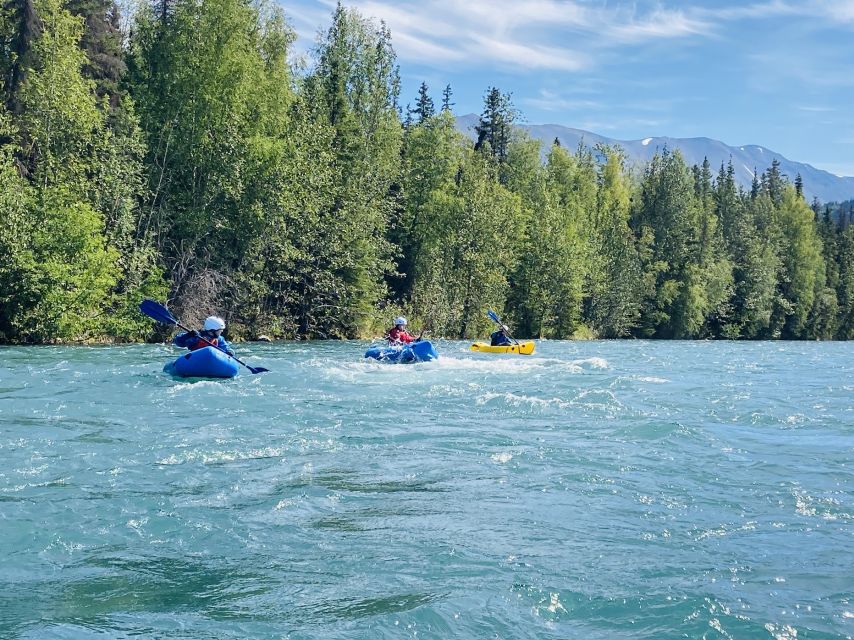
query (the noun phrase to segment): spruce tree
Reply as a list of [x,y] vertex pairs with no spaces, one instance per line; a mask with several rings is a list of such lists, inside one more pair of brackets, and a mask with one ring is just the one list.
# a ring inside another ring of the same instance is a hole
[[429,88],[426,82],[422,82],[419,88],[419,92],[415,107],[411,112],[418,117],[418,124],[421,124],[430,118],[435,114],[435,107],[432,99],[429,94]]
[[511,100],[510,94],[502,94],[497,87],[492,87],[487,92],[484,99],[484,109],[475,128],[477,135],[475,150],[489,149],[489,153],[494,160],[500,164],[506,163],[512,132],[512,128],[516,118],[516,112]]
[[442,111],[447,112],[451,112],[451,107],[455,105],[455,103],[451,102],[451,99],[453,92],[450,84],[448,84],[443,91],[442,98]]

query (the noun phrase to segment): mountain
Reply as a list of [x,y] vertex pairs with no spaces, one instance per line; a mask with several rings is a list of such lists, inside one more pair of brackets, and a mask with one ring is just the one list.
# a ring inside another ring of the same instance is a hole
[[[805,197],[809,202],[816,196],[821,202],[842,201],[854,198],[854,177],[840,177],[807,164],[792,161],[773,151],[757,145],[729,146],[719,141],[708,138],[686,138],[650,137],[639,140],[617,140],[582,130],[553,124],[541,125],[518,125],[519,129],[526,131],[532,138],[540,140],[547,150],[557,136],[563,147],[569,150],[575,149],[581,141],[590,148],[598,143],[618,145],[624,149],[629,163],[642,166],[666,146],[670,149],[679,149],[688,165],[701,164],[707,156],[715,176],[722,163],[726,164],[731,157],[737,181],[747,189],[752,184],[754,167],[760,174],[769,167],[775,157],[780,163],[780,170],[793,182],[799,172],[803,180]],[[474,128],[480,117],[474,113],[457,117],[457,129],[476,140]]]

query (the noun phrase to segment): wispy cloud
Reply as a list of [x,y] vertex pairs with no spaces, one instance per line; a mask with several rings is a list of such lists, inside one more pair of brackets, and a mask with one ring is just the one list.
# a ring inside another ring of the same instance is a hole
[[554,112],[569,112],[581,110],[603,109],[602,103],[598,101],[587,99],[579,99],[572,97],[563,96],[550,90],[542,89],[537,97],[523,99],[522,103],[540,110]]
[[[607,29],[607,36],[620,43],[632,43],[653,40],[681,38],[694,35],[706,35],[713,31],[714,23],[709,20],[698,17],[694,17],[680,10],[670,10],[658,8],[650,14],[638,16],[633,15],[625,19],[612,22]],[[609,20],[610,16],[602,15],[600,16]]]
[[[572,0],[431,0],[355,0],[347,4],[364,15],[385,21],[391,29],[395,47],[401,59],[436,65],[495,66],[507,68],[577,71],[593,68],[595,61],[594,51],[649,41],[677,39],[710,32],[713,26],[705,17],[694,17],[683,11],[659,7],[644,11],[634,7],[630,9]],[[333,0],[319,0],[329,9],[335,6]]]
[[835,108],[822,106],[816,106],[800,105],[795,107],[797,110],[806,112],[815,113],[825,113],[837,111]]
[[787,0],[770,0],[745,5],[710,9],[696,9],[697,14],[715,21],[721,20],[725,21],[747,19],[766,19],[787,16],[797,16],[825,20],[835,25],[842,23],[854,22],[854,0],[800,0],[796,2]]

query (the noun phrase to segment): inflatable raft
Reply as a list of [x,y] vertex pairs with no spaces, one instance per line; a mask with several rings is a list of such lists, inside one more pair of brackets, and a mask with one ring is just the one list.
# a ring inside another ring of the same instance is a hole
[[492,346],[487,343],[478,342],[471,344],[470,351],[489,353],[509,353],[525,355],[530,355],[534,353],[536,344],[532,341],[523,341],[516,344],[501,346]]
[[373,345],[365,352],[365,358],[375,359],[382,362],[403,364],[407,363],[424,362],[430,361],[438,358],[438,354],[433,345],[429,340],[423,340],[409,344],[391,346]]
[[239,365],[237,361],[222,351],[211,346],[189,352],[163,367],[167,374],[183,377],[231,378],[237,375],[239,371]]

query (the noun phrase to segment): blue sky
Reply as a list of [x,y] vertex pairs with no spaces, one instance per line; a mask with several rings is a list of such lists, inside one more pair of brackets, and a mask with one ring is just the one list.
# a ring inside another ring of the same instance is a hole
[[[413,102],[420,82],[426,80],[438,105],[444,85],[452,84],[456,113],[481,112],[484,92],[492,84],[509,93],[529,124],[562,124],[625,140],[662,135],[677,137],[707,136],[732,145],[756,144],[839,175],[854,176],[854,0],[683,0],[637,1],[585,0],[354,0],[344,4],[389,24],[400,65],[403,84],[401,103]],[[279,0],[299,36],[298,51],[309,51],[319,30],[328,27],[335,0]]]

